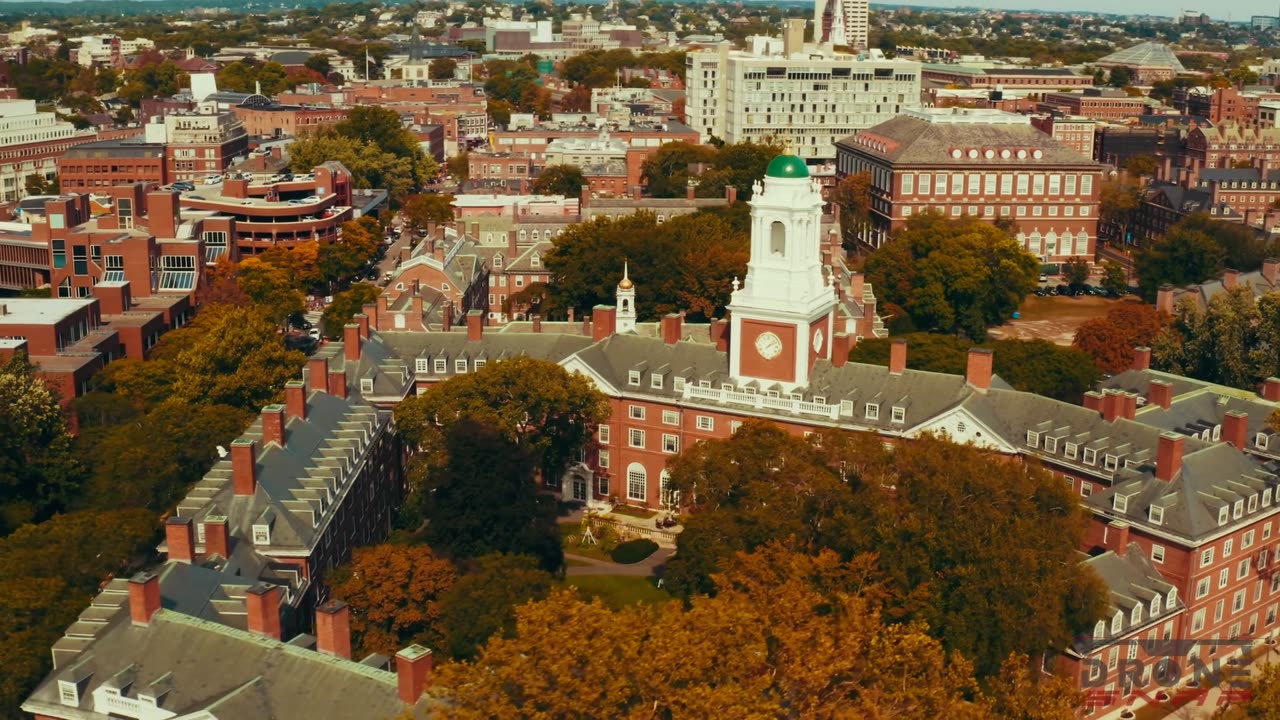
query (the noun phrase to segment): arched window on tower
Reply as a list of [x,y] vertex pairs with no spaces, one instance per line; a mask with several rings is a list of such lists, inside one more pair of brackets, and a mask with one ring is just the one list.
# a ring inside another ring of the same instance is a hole
[[785,257],[786,230],[785,225],[779,221],[775,221],[771,224],[770,237],[770,251],[773,256]]
[[621,311],[629,311],[629,300],[624,297],[621,301]]

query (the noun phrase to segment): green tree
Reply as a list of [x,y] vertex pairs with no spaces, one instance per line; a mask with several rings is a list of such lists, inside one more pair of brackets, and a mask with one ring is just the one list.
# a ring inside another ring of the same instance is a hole
[[1188,297],[1177,304],[1171,324],[1158,335],[1153,343],[1153,365],[1158,369],[1206,381],[1254,391],[1263,379],[1280,374],[1280,293],[1269,293],[1255,300],[1249,288],[1238,288],[1214,296],[1203,309]]
[[469,177],[469,153],[464,151],[446,160],[446,167],[449,174],[457,181],[466,181]]
[[1079,289],[1086,285],[1089,278],[1089,265],[1087,261],[1082,258],[1074,258],[1064,263],[1062,269],[1063,278],[1070,287],[1074,289]]
[[285,349],[274,325],[253,308],[215,307],[205,309],[188,327],[199,331],[188,347],[178,352],[172,363],[165,363],[161,371],[171,373],[172,396],[189,403],[226,405],[253,412],[278,399],[286,382],[299,374],[305,359],[302,354]]
[[1183,229],[1175,225],[1163,239],[1139,251],[1135,259],[1135,270],[1143,298],[1149,302],[1154,301],[1160,286],[1166,283],[1181,286],[1202,282],[1221,273],[1226,255],[1224,248],[1214,237],[1198,229]]
[[439,57],[432,60],[429,67],[429,74],[431,79],[436,80],[448,80],[454,78],[457,65],[456,61],[451,58],[443,57]]
[[454,211],[453,206],[454,196],[447,194],[421,194],[410,197],[404,204],[401,210],[401,214],[405,219],[409,227],[418,233],[424,232],[430,223],[446,223],[454,220]]
[[650,195],[654,197],[685,197],[687,184],[690,177],[688,166],[699,163],[710,163],[716,154],[715,149],[682,141],[667,143],[646,158],[642,165],[642,177]]
[[24,189],[28,195],[34,195],[57,194],[60,190],[60,184],[56,173],[50,179],[38,174],[27,175],[24,181]]
[[378,257],[382,244],[382,227],[374,217],[366,215],[360,218],[343,223],[338,241],[321,243],[317,251],[317,263],[321,279],[329,283],[341,283],[349,279],[362,276]]
[[918,327],[945,332],[962,332],[977,340],[985,339],[987,326],[1004,322],[1037,285],[1040,264],[1004,230],[972,217],[953,219],[931,212],[911,217],[905,229],[869,257],[866,263],[866,276],[882,295],[881,300],[904,308]]
[[1113,239],[1123,242],[1129,241],[1128,232],[1142,201],[1141,188],[1135,183],[1117,179],[1103,182],[1100,189],[1099,213],[1104,227],[1109,226],[1113,228],[1116,235]]
[[1254,229],[1241,224],[1215,219],[1205,213],[1197,213],[1185,218],[1170,229],[1170,234],[1199,232],[1209,236],[1222,247],[1224,266],[1246,272],[1257,270],[1262,266],[1262,262],[1275,250],[1275,244],[1262,238]]
[[1123,166],[1126,171],[1137,177],[1150,177],[1154,175],[1157,166],[1157,162],[1155,156],[1144,154],[1131,156],[1125,160]]
[[680,216],[658,225],[655,215],[645,212],[615,218],[601,217],[573,226],[556,237],[554,247],[544,260],[552,278],[543,312],[558,315],[572,309],[582,313],[601,303],[613,304],[620,275],[619,258],[628,260],[632,281],[644,291],[637,293],[637,316],[643,320],[654,320],[669,312],[688,311],[693,318],[707,318],[720,314],[728,302],[733,277],[744,277],[749,253],[749,237],[721,215],[702,212]]
[[515,631],[516,607],[532,600],[544,600],[551,590],[553,577],[538,566],[536,559],[527,555],[494,554],[476,558],[471,569],[459,578],[440,601],[446,648],[451,656],[457,659],[473,659],[487,639],[494,636],[512,637]]
[[578,167],[571,165],[551,165],[543,169],[536,179],[532,187],[533,193],[547,195],[562,195],[566,197],[573,198],[580,196],[582,187],[587,184],[586,178]]
[[847,175],[833,188],[831,198],[834,207],[838,208],[840,225],[844,236],[842,240],[845,247],[850,249],[857,244],[858,230],[870,220],[872,173],[864,171]]
[[568,373],[557,364],[522,356],[492,362],[477,372],[456,376],[433,388],[432,392],[407,399],[396,408],[395,415],[399,431],[409,444],[431,453],[439,450],[452,425],[463,420],[479,423],[500,433],[506,441],[525,449],[544,479],[558,479],[567,468],[572,457],[590,442],[597,424],[609,416],[607,400],[584,376]]
[[265,317],[278,326],[283,326],[291,315],[301,311],[305,305],[304,294],[293,285],[295,280],[285,269],[261,260],[257,257],[250,257],[240,262],[237,274],[237,282],[241,290],[246,294]]
[[1133,74],[1129,67],[1122,66],[1112,67],[1109,74],[1108,83],[1113,87],[1120,88],[1128,86],[1133,83]]
[[420,643],[430,647],[441,647],[444,639],[442,623],[442,598],[454,584],[457,573],[449,561],[436,555],[429,546],[382,544],[354,549],[350,563],[334,570],[329,580],[333,596],[351,606],[352,643],[358,657],[371,653],[392,654],[409,644]]
[[303,63],[306,68],[314,71],[327,78],[332,71],[331,62],[328,55],[322,54],[313,54]]
[[427,523],[423,536],[428,544],[456,558],[468,558],[497,553],[526,553],[537,558],[540,567],[549,572],[560,572],[564,563],[554,498],[539,491],[535,477],[535,459],[529,444],[518,444],[494,425],[481,423],[465,415],[444,429],[443,446],[445,461],[419,480],[421,490],[418,494]]
[[1113,295],[1122,296],[1128,293],[1129,287],[1128,270],[1122,263],[1112,260],[1102,262],[1103,278],[1101,282],[1101,287]]
[[386,151],[375,143],[354,139],[340,135],[332,129],[325,129],[300,137],[289,145],[290,166],[294,172],[308,172],[321,163],[332,160],[342,163],[352,174],[353,185],[358,188],[385,188],[395,203],[401,202],[418,183],[418,178],[430,178],[434,173],[434,164],[425,156],[401,156]]
[[25,523],[43,520],[53,513],[68,507],[83,479],[83,469],[76,461],[59,399],[37,375],[38,369],[30,363],[24,353],[18,353],[0,365],[0,419],[0,538]]
[[350,288],[333,296],[333,302],[326,307],[321,318],[322,333],[328,338],[342,338],[344,325],[353,321],[354,315],[363,312],[363,305],[376,302],[381,292],[377,285],[369,283],[354,283]]

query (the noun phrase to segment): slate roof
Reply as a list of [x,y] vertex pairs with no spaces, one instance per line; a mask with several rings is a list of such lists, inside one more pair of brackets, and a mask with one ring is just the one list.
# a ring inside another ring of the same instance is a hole
[[1187,71],[1167,45],[1154,42],[1144,42],[1129,48],[1112,53],[1097,60],[1094,64],[1114,64],[1141,67],[1169,67],[1176,73],[1183,73]]
[[[836,144],[860,153],[883,158],[894,165],[926,164],[976,168],[1032,167],[1047,165],[1079,167],[1097,169],[1101,166],[1029,124],[961,123],[932,122],[909,116],[901,115],[841,140]],[[1028,150],[1027,158],[1001,158],[1000,149]],[[996,149],[995,157],[988,159],[981,151],[976,158],[968,158],[967,149],[989,149]],[[952,156],[954,148],[967,151],[959,159]],[[1037,159],[1032,156],[1034,150],[1040,150],[1042,157]]]
[[[1141,634],[1149,628],[1165,622],[1185,610],[1185,604],[1173,585],[1164,579],[1138,543],[1130,542],[1123,556],[1113,551],[1108,551],[1084,560],[1083,564],[1093,569],[1108,589],[1108,610],[1104,619],[1099,621],[1094,634],[1079,639],[1072,648],[1080,655],[1086,655],[1125,637]],[[1120,616],[1120,629],[1113,632],[1113,620]],[[1138,606],[1142,607],[1135,622],[1133,609]],[[1101,629],[1101,638],[1096,633],[1097,629]],[[1172,593],[1173,604],[1168,603]]]
[[1280,181],[1280,169],[1267,171],[1265,179],[1257,168],[1205,168],[1200,170],[1198,176],[1201,183],[1214,182],[1259,182],[1265,180],[1269,182]]
[[257,440],[257,488],[253,496],[236,496],[233,492],[231,458],[219,460],[178,505],[177,514],[199,523],[208,515],[226,515],[231,536],[245,546],[251,541],[253,525],[264,522],[271,524],[269,549],[310,550],[317,540],[323,517],[341,504],[338,498],[350,487],[346,477],[369,444],[389,426],[389,415],[359,402],[318,391],[309,393],[306,419],[286,419],[285,446],[263,445],[262,419],[260,415],[240,438]]
[[[370,665],[324,655],[309,649],[188,615],[165,606],[143,627],[130,621],[128,580],[113,579],[80,616],[80,631],[81,652],[59,655],[55,647],[55,668],[22,705],[25,712],[56,717],[101,718],[107,716],[94,711],[94,690],[115,686],[126,701],[137,701],[140,694],[158,695],[158,708],[179,715],[197,715],[224,720],[271,717],[275,720],[307,720],[396,717],[406,708],[398,699],[396,674]],[[58,680],[82,681],[77,708],[61,704]],[[426,696],[416,705],[415,717],[425,717],[435,701]]]

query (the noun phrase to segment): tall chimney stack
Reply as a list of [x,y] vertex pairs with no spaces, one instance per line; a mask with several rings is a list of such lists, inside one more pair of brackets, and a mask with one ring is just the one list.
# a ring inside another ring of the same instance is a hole
[[168,558],[173,561],[187,563],[193,563],[195,558],[195,536],[192,518],[174,515],[168,518],[165,525]]
[[429,684],[432,667],[432,651],[417,644],[401,649],[396,655],[396,665],[398,680],[399,699],[407,705],[415,705],[425,692]]
[[250,439],[238,438],[232,442],[231,449],[232,468],[234,495],[239,496],[253,496],[256,492],[256,454],[257,446],[256,441]]
[[324,654],[350,659],[352,655],[350,629],[349,608],[345,602],[335,599],[320,605],[316,611],[316,628],[317,650]]
[[895,375],[900,375],[904,373],[907,363],[907,341],[903,339],[897,339],[892,342],[889,369],[890,374]]
[[247,589],[245,596],[248,630],[255,634],[271,637],[277,640],[281,639],[280,605],[282,591],[280,586],[267,584],[261,582]]
[[162,606],[160,588],[159,575],[151,572],[140,572],[129,579],[129,595],[130,615],[132,624],[143,626],[148,625],[151,618]]
[[1155,476],[1162,481],[1169,482],[1177,475],[1181,468],[1183,453],[1184,439],[1181,435],[1171,432],[1162,432],[1159,438]]
[[969,348],[966,372],[966,384],[983,393],[990,388],[993,371],[993,353],[990,349],[978,348]]

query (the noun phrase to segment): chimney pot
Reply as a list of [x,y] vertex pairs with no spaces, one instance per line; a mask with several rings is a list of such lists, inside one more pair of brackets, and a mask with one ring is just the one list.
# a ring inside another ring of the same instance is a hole
[[1148,396],[1149,403],[1157,405],[1167,410],[1171,407],[1173,396],[1173,388],[1171,383],[1159,380],[1152,380],[1149,385]]
[[211,515],[205,518],[203,524],[205,531],[205,555],[217,555],[227,559],[230,555],[230,538],[227,517]]
[[678,313],[669,313],[662,318],[661,323],[661,332],[664,343],[668,345],[674,345],[679,342],[682,336],[682,325],[683,317]]
[[429,684],[432,666],[432,651],[417,644],[401,649],[396,655],[396,663],[399,697],[401,701],[408,705],[415,705],[425,692]]
[[343,370],[333,369],[329,371],[328,380],[328,393],[343,399],[347,398],[347,389],[346,376]]
[[532,322],[532,329],[534,333],[542,333],[542,318],[540,314],[533,314],[531,318]]
[[277,640],[281,640],[280,602],[282,591],[280,586],[263,583],[258,583],[247,590],[245,596],[248,630],[255,634],[271,637]]
[[231,450],[234,496],[253,496],[256,492],[256,457],[257,445],[255,440],[239,438],[232,442]]
[[1086,408],[1100,413],[1102,410],[1102,394],[1096,391],[1089,391],[1085,393],[1083,400],[1083,406]]
[[1127,551],[1129,543],[1130,527],[1128,523],[1118,520],[1108,523],[1108,545],[1115,553],[1118,557],[1124,557]]
[[355,323],[349,323],[344,326],[344,357],[347,361],[354,362],[358,362],[360,358],[361,338],[360,325]]
[[1222,280],[1224,287],[1230,290],[1236,289],[1238,286],[1240,272],[1235,269],[1228,268],[1224,272]]
[[323,392],[327,391],[328,361],[327,357],[312,357],[308,362],[308,383],[310,390]]
[[852,338],[848,333],[842,332],[838,332],[833,335],[831,349],[831,360],[832,366],[837,368],[845,366],[848,362],[852,344]]
[[320,605],[316,611],[316,628],[317,650],[324,654],[350,659],[352,655],[350,629],[349,607],[344,601],[334,599]]
[[613,335],[615,331],[616,315],[616,310],[614,306],[598,305],[593,308],[593,312],[591,324],[593,341],[598,342]]
[[353,316],[354,321],[359,327],[359,335],[361,340],[367,340],[369,336],[370,320],[368,315],[362,309],[362,313],[358,313]]
[[1134,357],[1132,365],[1132,370],[1145,371],[1150,368],[1151,352],[1151,348],[1139,346],[1134,349]]
[[1262,394],[1263,398],[1272,402],[1280,402],[1280,378],[1276,377],[1269,377],[1263,382]]
[[158,574],[146,572],[141,572],[129,579],[129,597],[131,621],[135,625],[146,626],[152,617],[161,607],[161,598],[159,578]]
[[268,405],[261,410],[263,441],[264,446],[273,443],[282,448],[285,444],[285,405]]
[[966,371],[966,384],[983,393],[990,388],[993,371],[993,353],[990,349],[978,348],[970,348],[968,352],[968,359]]
[[295,380],[286,383],[285,392],[286,400],[285,404],[288,418],[292,419],[297,418],[305,421],[306,417],[306,409],[307,389],[305,385],[302,381]]
[[195,536],[193,524],[191,518],[174,515],[168,518],[166,522],[166,542],[169,560],[191,564],[195,560]]
[[1181,468],[1183,453],[1184,438],[1178,434],[1170,432],[1162,432],[1159,438],[1155,476],[1162,481],[1169,482],[1177,475]]
[[1248,432],[1248,413],[1240,411],[1232,410],[1225,413],[1221,433],[1222,440],[1230,443],[1239,450],[1245,450]]
[[890,374],[897,375],[901,375],[905,371],[907,363],[907,341],[903,339],[897,339],[892,342],[889,369]]
[[481,310],[475,309],[467,313],[468,342],[477,342],[481,341],[483,337],[484,316]]

